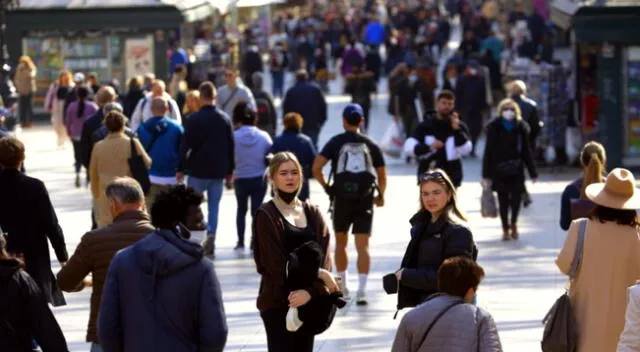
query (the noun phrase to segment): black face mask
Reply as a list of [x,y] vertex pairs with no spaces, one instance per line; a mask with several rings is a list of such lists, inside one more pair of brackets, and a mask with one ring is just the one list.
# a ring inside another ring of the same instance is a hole
[[291,204],[297,196],[298,192],[285,192],[279,189],[277,189],[278,197],[286,203],[289,204]]

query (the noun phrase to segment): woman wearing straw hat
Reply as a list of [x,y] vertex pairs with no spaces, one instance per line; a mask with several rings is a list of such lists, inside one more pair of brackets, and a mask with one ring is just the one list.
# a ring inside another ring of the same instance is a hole
[[639,225],[636,214],[636,209],[640,208],[640,193],[635,186],[635,179],[630,171],[618,168],[609,173],[605,182],[590,184],[585,191],[586,197],[597,205],[588,218],[575,220],[571,225],[563,247],[556,260],[557,267],[565,274],[569,272],[578,242],[580,224],[585,220],[586,226],[581,261],[569,292],[579,330],[578,352],[598,352],[615,351],[619,337],[624,328],[627,297],[627,288],[633,285],[640,276],[640,240]]

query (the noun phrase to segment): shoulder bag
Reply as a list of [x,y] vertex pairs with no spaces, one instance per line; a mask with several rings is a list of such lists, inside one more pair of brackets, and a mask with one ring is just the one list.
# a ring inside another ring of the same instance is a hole
[[582,258],[585,235],[588,219],[580,220],[578,238],[574,256],[569,273],[570,280],[567,289],[556,301],[543,320],[544,330],[541,345],[543,352],[577,352],[578,332],[577,323],[568,291],[572,280],[575,279],[580,267]]
[[456,301],[448,306],[439,313],[429,325],[427,329],[421,339],[419,346],[417,350],[421,350],[421,349],[424,344],[429,333],[440,318],[449,311],[449,310],[458,305],[464,304],[466,302],[462,301]]
[[146,165],[141,155],[139,155],[134,141],[134,138],[130,138],[131,157],[128,160],[128,162],[131,174],[134,179],[139,182],[145,195],[147,195],[151,187],[151,183],[149,177],[149,173]]

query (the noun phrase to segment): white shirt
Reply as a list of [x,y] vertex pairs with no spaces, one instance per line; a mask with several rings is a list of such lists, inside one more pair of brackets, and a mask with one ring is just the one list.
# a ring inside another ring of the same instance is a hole
[[[154,116],[151,110],[151,94],[149,93],[143,98],[137,104],[135,109],[130,118],[130,128],[135,132],[141,124],[145,122],[149,119]],[[173,119],[179,124],[181,124],[181,116],[178,105],[172,97],[168,93],[164,93],[164,97],[170,105],[169,112],[167,116]]]

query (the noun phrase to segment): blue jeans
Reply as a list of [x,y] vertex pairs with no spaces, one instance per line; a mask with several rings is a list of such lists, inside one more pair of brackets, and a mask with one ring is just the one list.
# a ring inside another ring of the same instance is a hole
[[91,346],[90,352],[104,352],[103,348],[98,344],[96,343],[92,343]]
[[204,179],[190,176],[188,179],[188,186],[193,188],[198,192],[202,194],[206,191],[208,204],[208,218],[207,229],[208,235],[215,235],[217,230],[219,209],[219,204],[222,197],[224,181],[223,179]]
[[282,98],[284,95],[284,78],[285,74],[284,71],[273,71],[271,72],[272,76],[272,93],[274,97],[278,97]]
[[248,202],[251,198],[251,216],[253,217],[262,203],[266,192],[267,186],[265,178],[261,176],[254,178],[246,178],[236,179],[234,182],[234,186],[237,203],[237,211],[236,222],[238,239],[237,246],[244,246],[245,231],[246,225],[246,214],[248,210]]

